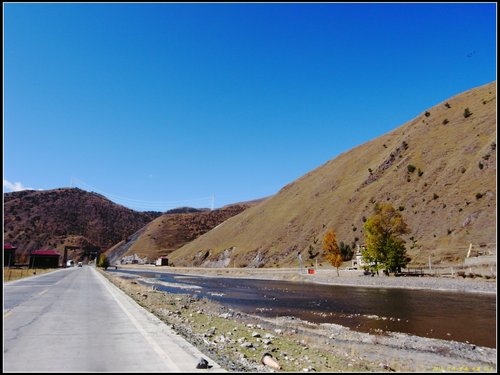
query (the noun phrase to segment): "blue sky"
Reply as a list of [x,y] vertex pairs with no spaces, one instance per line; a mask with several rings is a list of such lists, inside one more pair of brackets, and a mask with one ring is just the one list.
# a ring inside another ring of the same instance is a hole
[[115,202],[139,211],[155,210],[162,211],[181,206],[217,208],[228,204],[274,195],[279,189],[342,153],[397,128],[443,100],[496,79],[496,3],[100,3],[3,3],[4,60],[3,83],[3,142],[4,192],[26,189],[47,189],[77,187],[102,194]]

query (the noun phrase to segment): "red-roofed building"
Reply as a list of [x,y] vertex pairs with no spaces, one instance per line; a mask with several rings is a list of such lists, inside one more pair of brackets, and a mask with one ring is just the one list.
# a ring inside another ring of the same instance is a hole
[[29,264],[31,268],[59,268],[59,261],[61,254],[55,250],[35,250],[30,253],[30,257]]
[[9,267],[14,265],[15,263],[15,251],[18,248],[9,243],[4,243],[4,267]]

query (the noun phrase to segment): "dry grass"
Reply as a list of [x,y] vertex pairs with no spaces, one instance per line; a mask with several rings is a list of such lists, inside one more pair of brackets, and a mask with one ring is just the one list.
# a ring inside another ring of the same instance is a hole
[[[424,109],[419,116],[391,132],[342,154],[284,187],[276,195],[228,220],[221,225],[170,254],[169,258],[177,266],[197,266],[192,262],[203,253],[210,252],[209,261],[215,262],[223,256],[230,257],[232,266],[263,267],[285,267],[297,264],[297,252],[301,252],[304,259],[310,244],[321,252],[321,238],[330,227],[336,232],[338,242],[363,244],[364,238],[363,230],[364,220],[371,216],[376,202],[389,202],[401,212],[411,231],[407,239],[407,249],[413,261],[411,266],[428,264],[430,255],[434,263],[463,261],[471,242],[475,247],[484,244],[496,251],[496,81],[451,98],[431,108]],[[464,117],[464,108],[469,108],[473,115]],[[416,241],[415,246],[410,248],[412,236]]]
[[13,268],[3,267],[3,281],[5,282],[33,276],[41,274],[55,271],[55,269],[48,268],[46,269],[37,269],[17,268]]

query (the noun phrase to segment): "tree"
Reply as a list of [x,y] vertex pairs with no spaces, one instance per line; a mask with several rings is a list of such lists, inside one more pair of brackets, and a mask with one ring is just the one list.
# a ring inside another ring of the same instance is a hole
[[327,260],[332,266],[336,267],[337,272],[337,276],[339,276],[339,272],[338,268],[343,264],[343,259],[336,241],[336,237],[335,233],[331,228],[324,234],[323,240],[322,247],[325,252],[325,256]]
[[374,214],[364,223],[366,248],[362,255],[365,261],[373,265],[378,274],[378,269],[385,268],[387,271],[400,272],[402,267],[405,267],[411,259],[406,254],[405,242],[400,236],[409,233],[409,229],[401,214],[389,203],[376,203],[374,210]]
[[342,241],[340,241],[339,245],[339,249],[341,254],[344,261],[347,261],[351,260],[354,254],[353,250],[351,249],[350,245],[346,244]]
[[106,269],[109,267],[109,261],[105,254],[100,254],[98,259],[97,266]]

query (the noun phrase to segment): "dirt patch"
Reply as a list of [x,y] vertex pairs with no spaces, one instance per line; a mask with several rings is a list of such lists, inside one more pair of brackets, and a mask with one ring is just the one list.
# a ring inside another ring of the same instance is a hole
[[[370,334],[351,331],[347,328],[332,324],[315,324],[288,317],[270,319],[247,314],[230,309],[215,302],[189,294],[171,294],[155,290],[150,286],[138,284],[138,278],[112,273],[102,272],[106,277],[143,307],[158,317],[195,346],[212,357],[223,367],[229,371],[244,372],[271,372],[275,371],[296,372],[432,372],[455,372],[462,371],[496,372],[496,350],[464,343],[411,336],[404,334]],[[268,352],[280,366],[280,371],[261,363],[262,356]],[[228,275],[224,270],[218,270],[221,276]]]

